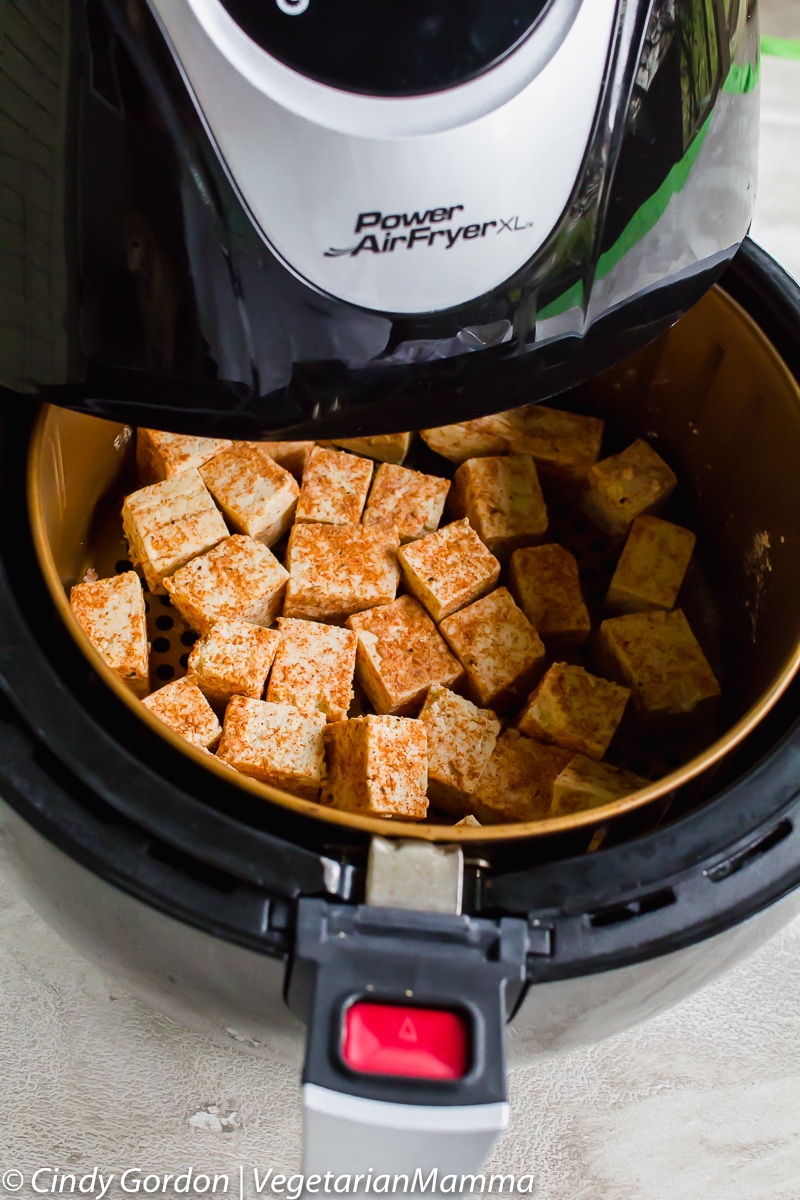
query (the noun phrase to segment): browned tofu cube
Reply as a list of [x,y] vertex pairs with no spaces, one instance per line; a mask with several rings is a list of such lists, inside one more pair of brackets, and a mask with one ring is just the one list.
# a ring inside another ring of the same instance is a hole
[[229,534],[222,517],[197,470],[193,469],[174,477],[141,489],[126,497],[122,511],[123,527],[129,546],[131,560],[141,568],[151,592],[164,594],[164,579],[195,557],[210,549]]
[[352,631],[308,621],[282,617],[277,621],[282,643],[275,658],[266,699],[278,703],[292,704],[303,711],[324,713],[328,721],[340,721],[346,718],[352,700],[357,638]]
[[147,637],[144,597],[140,580],[134,571],[128,571],[115,577],[76,585],[71,589],[70,602],[73,613],[92,644],[107,664],[136,696],[143,698],[149,692],[149,647]]
[[605,423],[597,418],[559,410],[539,404],[531,404],[502,414],[508,424],[509,447],[512,453],[531,454],[543,479],[575,485],[583,483],[590,468],[599,457]]
[[677,609],[670,612],[633,613],[605,620],[601,624],[594,649],[595,659],[601,672],[630,688],[635,709],[640,716],[657,722],[691,713],[720,693],[720,687],[707,660],[682,611]]
[[188,470],[197,469],[214,456],[232,444],[228,439],[196,437],[158,431],[139,427],[136,437],[136,456],[138,477],[143,484],[150,484],[174,477]]
[[396,526],[402,543],[418,539],[438,529],[450,485],[448,480],[385,463],[378,467],[362,521],[365,526],[382,524]]
[[213,710],[197,684],[189,676],[167,684],[146,698],[142,703],[149,711],[177,734],[196,747],[209,749],[216,745],[220,737],[221,727]]
[[300,489],[292,475],[278,464],[265,452],[245,443],[238,443],[214,457],[200,469],[201,477],[223,513],[231,529],[261,541],[267,546],[273,546],[291,525]]
[[504,457],[491,456],[469,459],[456,470],[451,497],[454,516],[466,518],[492,553],[503,562],[517,547],[532,545],[540,541],[548,528],[548,515],[533,459],[526,455],[511,455]]
[[262,696],[273,660],[281,640],[278,632],[248,622],[235,620],[215,622],[206,635],[197,642],[189,655],[187,667],[188,672],[211,702],[224,705],[236,694],[256,699]]
[[411,433],[402,433],[361,437],[346,439],[333,440],[333,445],[360,455],[386,463],[399,465],[404,461],[409,449]]
[[603,806],[639,791],[649,785],[649,781],[631,772],[579,755],[572,759],[557,777],[553,785],[552,816],[565,816],[589,809]]
[[633,521],[644,513],[652,513],[659,509],[673,492],[677,481],[674,472],[646,442],[640,439],[619,454],[602,460],[591,467],[587,475],[587,486],[583,498],[584,511],[596,525],[616,541],[621,541],[627,534]]
[[401,548],[397,554],[407,587],[421,602],[437,623],[454,612],[489,592],[498,580],[501,565],[482,542],[467,519],[453,522],[439,530]]
[[555,779],[573,756],[572,752],[522,736],[517,730],[507,729],[499,738],[470,803],[474,815],[484,824],[499,824],[540,820],[549,816]]
[[651,515],[642,515],[634,521],[612,579],[606,601],[609,611],[617,613],[671,609],[675,603],[693,551],[696,539],[691,531]]
[[371,484],[374,464],[368,459],[337,450],[315,446],[307,462],[296,511],[296,521],[339,525],[359,524]]
[[348,618],[347,626],[357,634],[358,642],[356,669],[358,681],[375,709],[379,714],[414,715],[422,704],[429,686],[434,683],[455,684],[464,676],[461,665],[452,655],[433,622],[418,602],[410,596],[402,596],[388,605],[376,607]]
[[327,722],[324,714],[303,712],[293,706],[235,696],[226,709],[222,735],[217,756],[243,774],[307,800],[317,800],[324,777],[324,755],[323,732]]
[[432,450],[453,462],[460,463],[470,458],[486,455],[498,455],[506,453],[509,448],[509,427],[502,414],[450,425],[422,430],[420,436]]
[[510,563],[510,589],[520,607],[545,643],[551,653],[566,653],[580,646],[588,639],[591,629],[590,616],[582,595],[577,562],[574,555],[560,545],[548,544],[542,546],[523,548],[513,552]]
[[314,445],[314,441],[288,441],[284,442],[266,441],[264,442],[248,442],[247,444],[267,454],[280,466],[289,471],[298,482],[302,481],[306,464]]
[[269,626],[280,611],[288,577],[288,573],[268,548],[260,542],[242,535],[234,535],[227,538],[209,552],[194,559],[165,582],[173,604],[191,627],[206,634],[217,621],[245,620],[258,625]]
[[492,753],[501,730],[501,724],[493,712],[480,708],[439,684],[435,684],[430,689],[418,719],[426,728],[428,749],[428,797],[437,807],[458,817],[466,813],[471,799]]
[[390,602],[395,598],[399,577],[396,553],[399,542],[395,529],[383,527],[341,526],[318,524],[294,525],[290,536],[286,559],[290,574],[283,615],[340,624],[352,613]]
[[439,629],[466,670],[471,696],[479,705],[504,712],[529,691],[543,671],[545,659],[545,648],[535,629],[514,602],[509,590],[502,587],[444,620]]
[[528,700],[519,722],[519,730],[528,736],[563,747],[597,760],[604,756],[620,722],[630,694],[629,689],[589,673],[581,667],[562,663],[554,663]]
[[426,816],[428,804],[426,793],[427,775],[427,744],[425,728],[419,721],[387,715],[370,715],[328,725],[325,734],[327,778],[320,801],[341,810],[365,815],[420,820]]

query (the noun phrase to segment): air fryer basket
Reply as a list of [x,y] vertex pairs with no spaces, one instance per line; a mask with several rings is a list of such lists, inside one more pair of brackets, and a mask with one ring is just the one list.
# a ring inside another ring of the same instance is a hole
[[[237,782],[252,794],[330,823],[389,836],[481,842],[560,833],[583,826],[588,837],[625,812],[648,808],[655,821],[678,789],[695,788],[699,797],[715,766],[750,733],[784,691],[800,664],[800,391],[775,351],[748,315],[725,293],[715,288],[664,337],[583,388],[552,403],[605,417],[609,429],[603,454],[614,452],[637,437],[646,437],[677,472],[680,483],[669,515],[697,530],[698,551],[679,599],[722,684],[722,700],[709,718],[681,733],[644,738],[634,731],[618,745],[619,761],[657,781],[639,793],[599,809],[538,822],[473,829],[433,823],[389,822],[326,809],[238,775]],[[91,569],[102,577],[127,566],[119,514],[123,493],[135,487],[130,429],[56,408],[44,407],[32,442],[28,474],[30,516],[40,566],[67,629],[116,693],[175,746],[231,781],[230,769],[184,743],[153,718],[100,661],[70,613],[67,590]],[[595,532],[553,504],[549,540],[560,540],[580,552],[584,585],[599,600],[607,584],[614,558]],[[192,635],[160,597],[148,596],[154,687],[184,669]]]

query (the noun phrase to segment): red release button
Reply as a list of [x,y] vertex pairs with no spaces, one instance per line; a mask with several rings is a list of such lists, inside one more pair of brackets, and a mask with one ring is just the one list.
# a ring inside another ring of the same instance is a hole
[[342,1050],[345,1061],[351,1068],[364,1073],[432,1079],[457,1079],[463,1077],[467,1069],[467,1029],[464,1019],[449,1011],[359,1002],[352,1005],[346,1013]]

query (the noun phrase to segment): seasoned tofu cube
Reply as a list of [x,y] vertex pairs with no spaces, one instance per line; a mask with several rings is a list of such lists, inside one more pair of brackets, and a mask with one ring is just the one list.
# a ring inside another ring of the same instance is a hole
[[431,449],[454,463],[461,463],[472,457],[504,454],[509,450],[508,425],[502,417],[490,416],[465,422],[422,430],[419,435]]
[[357,634],[358,643],[356,669],[358,681],[378,714],[416,715],[430,685],[437,683],[452,685],[461,680],[463,673],[460,663],[454,658],[430,617],[416,600],[406,594],[386,606],[379,606],[348,618],[347,626]]
[[605,423],[597,418],[559,410],[539,404],[530,404],[502,414],[507,422],[509,446],[512,453],[532,455],[542,479],[574,485],[583,483],[590,468],[599,457]]
[[385,463],[378,468],[362,520],[365,526],[383,524],[396,526],[402,543],[418,539],[438,529],[450,485],[448,480]]
[[483,543],[468,521],[465,519],[453,522],[439,530],[401,548],[397,554],[407,587],[421,602],[437,623],[454,612],[489,592],[498,580],[501,565]]
[[217,717],[197,683],[187,676],[167,684],[146,698],[142,703],[150,712],[185,740],[199,748],[211,749],[218,742],[222,731]]
[[634,706],[639,716],[657,721],[694,712],[701,704],[720,694],[720,687],[707,660],[682,611],[676,609],[670,612],[633,613],[605,620],[601,624],[595,647],[595,655],[599,670],[631,689]]
[[454,827],[481,827],[481,822],[476,819],[472,814],[469,814],[458,821],[454,823]]
[[314,446],[306,466],[296,512],[296,521],[340,525],[359,524],[372,480],[373,464],[370,460],[341,451]]
[[342,526],[319,524],[298,524],[293,527],[289,541],[286,560],[290,575],[284,608],[284,616],[341,623],[352,613],[390,602],[395,598],[399,577],[396,553],[399,542],[395,529],[384,527]]
[[129,545],[131,560],[141,567],[151,592],[164,594],[164,580],[196,556],[209,550],[229,535],[222,517],[197,470],[191,469],[181,474],[138,490],[125,499],[122,511],[123,527]]
[[642,515],[634,521],[612,579],[606,602],[609,612],[620,613],[655,610],[670,610],[675,603],[695,545],[696,535],[689,530],[650,515]]
[[234,535],[221,542],[211,551],[194,559],[165,582],[173,604],[192,628],[204,634],[218,621],[244,620],[258,625],[269,626],[281,609],[288,573],[269,549],[260,542],[242,535]]
[[222,511],[231,529],[261,541],[267,546],[273,546],[291,525],[300,489],[292,475],[278,464],[265,452],[245,443],[239,443],[212,458],[200,471],[203,481]]
[[139,480],[144,484],[150,484],[174,477],[188,470],[197,469],[214,456],[233,444],[227,439],[196,437],[158,431],[153,429],[139,428],[136,435],[136,461]]
[[225,705],[235,694],[257,699],[262,696],[269,671],[281,640],[277,631],[242,621],[217,621],[205,636],[195,644],[188,658],[187,670],[210,702]]
[[592,808],[600,807],[634,793],[648,786],[650,781],[628,771],[579,755],[570,761],[557,777],[553,786],[553,797],[550,816],[569,815]]
[[267,454],[280,466],[290,472],[297,481],[301,483],[307,461],[314,446],[314,441],[292,441],[280,442],[270,441],[258,442],[252,441],[245,443]]
[[545,648],[535,629],[514,602],[509,590],[502,587],[442,621],[440,631],[466,670],[471,696],[480,705],[504,712],[529,691],[544,670]]
[[321,802],[338,809],[365,815],[421,820],[427,813],[427,742],[425,728],[419,721],[387,715],[369,715],[328,725],[325,731],[325,743],[327,762],[327,779],[320,798]]
[[591,629],[590,616],[582,595],[577,562],[574,555],[560,545],[549,544],[515,550],[510,559],[510,589],[520,607],[545,643],[551,653],[563,653],[576,649],[588,639]]
[[411,433],[400,433],[333,440],[332,445],[385,463],[400,465],[404,461],[409,449]]
[[479,708],[466,699],[438,684],[433,684],[418,718],[426,728],[428,749],[428,797],[437,807],[458,817],[466,813],[471,799],[492,753],[501,730],[501,724],[493,712]]
[[323,734],[327,719],[323,713],[305,713],[293,706],[234,696],[226,709],[221,741],[217,753],[218,757],[243,774],[307,800],[317,800],[325,772]]
[[94,647],[108,665],[135,695],[141,698],[147,695],[149,688],[149,650],[146,627],[145,605],[141,582],[135,571],[129,571],[114,577],[76,585],[71,589],[70,602],[73,613]]
[[602,460],[590,467],[587,476],[587,486],[583,498],[583,509],[594,523],[616,541],[624,540],[633,521],[642,514],[654,512],[662,506],[673,492],[677,481],[673,471],[646,441],[639,439],[619,454]]
[[528,736],[569,749],[597,760],[604,756],[620,722],[630,694],[630,689],[591,674],[581,667],[562,663],[554,663],[528,700],[519,722],[519,730]]
[[551,808],[554,780],[573,756],[572,752],[522,736],[517,730],[507,729],[499,738],[470,803],[473,814],[484,824],[493,824],[539,820],[548,817]]
[[489,550],[502,562],[518,547],[531,545],[540,541],[548,528],[548,515],[533,459],[526,455],[510,455],[505,457],[491,456],[469,459],[456,470],[451,497],[454,516],[467,518]]
[[282,617],[277,622],[281,643],[274,662],[266,699],[278,703],[291,704],[303,711],[324,713],[328,721],[345,720],[353,697],[353,679],[355,667],[357,637],[352,631],[308,621]]

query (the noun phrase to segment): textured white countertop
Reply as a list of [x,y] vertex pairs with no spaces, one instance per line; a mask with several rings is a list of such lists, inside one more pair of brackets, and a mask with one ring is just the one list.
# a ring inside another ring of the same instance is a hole
[[[496,1170],[534,1174],[538,1200],[800,1200],[800,924],[797,920],[741,967],[667,1014],[635,1030],[591,1048],[545,1058],[535,1066],[515,1071],[511,1076],[512,1124],[490,1164]],[[300,1105],[296,1072],[210,1043],[141,1006],[67,948],[14,892],[7,877],[0,846],[0,1198],[5,1199],[1,1172],[12,1167],[26,1174],[46,1165],[81,1176],[95,1168],[118,1177],[123,1170],[237,1172],[239,1165],[296,1169],[299,1164]],[[762,168],[754,236],[800,278],[800,62],[764,58]],[[774,0],[764,6],[769,31],[800,38],[800,0]],[[29,1183],[15,1195],[33,1196]]]

